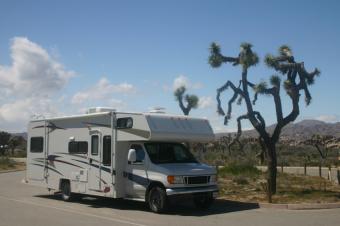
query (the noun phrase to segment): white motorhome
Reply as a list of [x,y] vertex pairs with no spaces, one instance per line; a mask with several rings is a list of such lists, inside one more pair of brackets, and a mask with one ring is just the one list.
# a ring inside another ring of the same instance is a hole
[[28,126],[28,146],[26,183],[41,186],[61,193],[64,200],[69,201],[75,193],[81,194],[146,201],[153,212],[162,212],[165,208],[169,198],[184,195],[191,195],[197,207],[208,207],[212,202],[218,191],[215,168],[198,162],[183,143],[188,142],[206,142],[214,139],[214,135],[208,120],[183,116],[177,116],[158,113],[129,113],[100,108],[93,108],[83,115],[55,118],[32,120]]

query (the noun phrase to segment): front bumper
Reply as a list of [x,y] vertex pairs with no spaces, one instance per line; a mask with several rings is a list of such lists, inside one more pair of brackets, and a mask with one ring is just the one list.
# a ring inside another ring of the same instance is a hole
[[211,185],[213,186],[195,187],[190,187],[172,188],[167,188],[166,190],[166,194],[169,196],[176,195],[191,194],[198,193],[213,192],[215,197],[216,194],[217,196],[218,188],[216,185]]

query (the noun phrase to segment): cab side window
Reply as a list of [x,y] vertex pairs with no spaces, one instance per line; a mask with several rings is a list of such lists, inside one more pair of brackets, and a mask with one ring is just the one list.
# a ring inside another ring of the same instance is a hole
[[141,145],[137,145],[138,144],[134,145],[131,145],[131,149],[135,149],[136,151],[136,162],[133,163],[143,163],[145,158],[145,153],[142,146]]

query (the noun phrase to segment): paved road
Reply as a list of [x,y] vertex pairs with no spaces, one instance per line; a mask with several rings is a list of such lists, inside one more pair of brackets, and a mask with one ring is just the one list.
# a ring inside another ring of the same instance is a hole
[[17,226],[21,225],[30,226],[62,226],[66,225],[79,226],[99,225],[126,226],[163,226],[168,225],[174,226],[178,225],[189,226],[217,226],[221,225],[226,226],[236,226],[240,225],[245,226],[264,226],[268,225],[285,226],[289,225],[292,226],[340,226],[340,209],[326,210],[316,210],[302,211],[263,209],[258,209],[256,206],[248,204],[240,204],[224,201],[218,201],[210,211],[197,211],[193,206],[176,206],[172,212],[162,215],[155,214],[148,211],[143,203],[129,201],[105,199],[84,198],[79,201],[70,203],[63,202],[53,195],[49,195],[45,189],[22,184],[21,181],[24,177],[24,172],[18,172],[14,173],[6,173],[0,174],[0,226]]

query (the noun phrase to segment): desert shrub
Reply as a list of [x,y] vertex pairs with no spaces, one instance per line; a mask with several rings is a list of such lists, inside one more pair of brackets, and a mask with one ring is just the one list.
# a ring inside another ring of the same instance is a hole
[[231,180],[237,184],[241,185],[245,185],[249,184],[249,182],[245,177],[241,176],[237,176],[235,177]]
[[224,167],[219,170],[219,175],[222,176],[230,175],[235,176],[258,177],[261,173],[262,172],[253,165],[253,164],[248,163],[244,162],[246,163],[231,163]]
[[23,158],[27,157],[27,155],[26,151],[17,151],[17,153],[16,151],[12,157]]
[[0,169],[5,169],[14,167],[15,163],[14,161],[10,159],[6,156],[2,156],[4,157],[0,157]]

